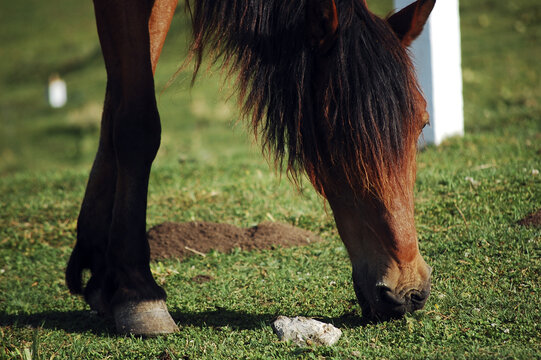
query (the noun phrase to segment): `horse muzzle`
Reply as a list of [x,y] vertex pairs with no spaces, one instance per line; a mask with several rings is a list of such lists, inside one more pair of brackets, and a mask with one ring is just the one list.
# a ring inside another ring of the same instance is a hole
[[423,285],[418,288],[414,288],[403,290],[398,294],[385,284],[379,283],[372,287],[371,291],[363,291],[364,287],[354,281],[354,289],[361,308],[363,317],[370,321],[386,321],[392,319],[402,318],[406,313],[410,313],[423,308],[430,294],[430,278]]

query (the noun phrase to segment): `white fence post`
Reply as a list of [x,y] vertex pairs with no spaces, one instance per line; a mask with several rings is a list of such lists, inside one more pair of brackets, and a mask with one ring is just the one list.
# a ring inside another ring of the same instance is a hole
[[[411,52],[413,56],[419,82],[427,101],[431,125],[426,127],[423,132],[425,143],[438,145],[447,137],[464,134],[461,57],[459,9],[458,0],[438,0],[422,33],[411,45]],[[394,0],[395,9],[401,9],[414,1],[412,0]]]

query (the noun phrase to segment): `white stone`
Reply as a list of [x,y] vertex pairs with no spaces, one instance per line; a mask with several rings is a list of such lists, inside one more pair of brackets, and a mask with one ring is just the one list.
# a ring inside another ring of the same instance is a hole
[[336,343],[340,338],[342,334],[341,330],[335,327],[331,324],[324,323],[311,318],[299,317],[290,318],[285,316],[279,316],[272,325],[275,332],[282,341],[291,341],[300,346],[315,344],[331,346]]

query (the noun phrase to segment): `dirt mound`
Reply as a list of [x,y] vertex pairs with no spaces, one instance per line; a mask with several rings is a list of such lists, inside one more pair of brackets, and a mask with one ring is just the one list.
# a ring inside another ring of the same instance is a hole
[[176,223],[166,222],[150,229],[147,235],[151,250],[151,259],[176,258],[181,259],[189,255],[200,254],[205,254],[212,250],[227,253],[233,249],[238,248],[246,251],[262,249],[271,249],[277,247],[285,247],[305,245],[321,239],[311,232],[286,224],[264,222],[254,227],[244,229],[228,224],[224,224],[205,222]]
[[540,209],[535,212],[530,214],[523,219],[518,222],[520,225],[532,227],[541,227],[541,209]]

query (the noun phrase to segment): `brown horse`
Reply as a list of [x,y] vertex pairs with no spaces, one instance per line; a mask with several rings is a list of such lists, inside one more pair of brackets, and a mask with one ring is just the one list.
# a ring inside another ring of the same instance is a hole
[[[196,73],[204,54],[208,53],[215,61],[221,60],[229,75],[236,77],[244,116],[249,118],[266,151],[272,151],[278,166],[284,165],[294,179],[305,172],[316,189],[329,201],[338,229],[352,262],[354,288],[365,316],[379,320],[396,317],[423,307],[430,290],[430,268],[420,256],[414,222],[413,190],[416,170],[415,161],[417,139],[428,118],[406,48],[421,31],[436,0],[419,0],[386,19],[380,19],[370,12],[363,0],[187,0],[187,9],[192,18],[194,35],[190,53],[196,58]],[[66,271],[67,284],[72,293],[83,294],[93,310],[113,316],[119,332],[151,335],[176,331],[177,327],[167,310],[164,290],[156,284],[149,269],[149,246],[145,235],[148,182],[151,165],[159,147],[161,127],[155,97],[153,74],[178,0],[94,0],[98,31],[108,78],[98,151],[90,175],[78,222],[78,238]],[[81,273],[90,268],[91,278],[83,289]]]

